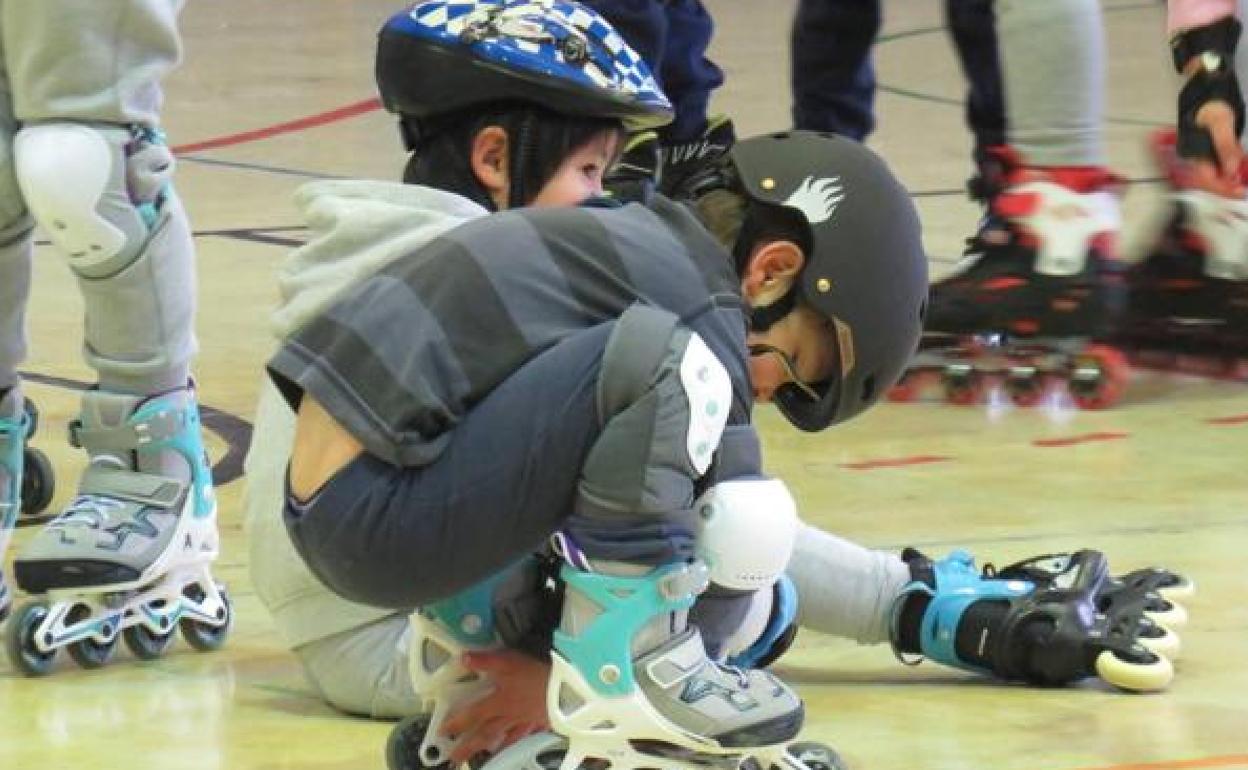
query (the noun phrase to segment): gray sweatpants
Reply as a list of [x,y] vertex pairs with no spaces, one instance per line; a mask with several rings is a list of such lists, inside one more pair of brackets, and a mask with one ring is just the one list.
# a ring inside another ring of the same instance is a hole
[[379,719],[396,719],[420,713],[422,702],[415,692],[409,668],[410,616],[405,613],[396,613],[364,626],[352,629],[294,648],[308,678],[326,702],[344,712]]
[[[179,61],[180,45],[176,22],[184,0],[0,0],[0,390],[17,385],[17,367],[27,354],[25,311],[29,298],[33,222],[16,178],[13,140],[23,125],[70,122],[103,128],[156,127],[161,101],[160,79]],[[146,394],[185,384],[195,345],[193,326],[195,294],[193,245],[184,211],[170,188],[156,225],[134,259],[106,275],[77,275],[85,304],[84,355],[106,389]],[[125,174],[119,188],[106,191],[126,202]]]
[[1028,166],[1103,166],[1107,161],[1102,132],[1105,83],[1105,41],[1099,0],[997,0],[994,6],[1005,85],[1008,142],[1020,152]]
[[[798,623],[804,628],[855,640],[863,644],[887,643],[889,639],[889,623],[894,602],[910,578],[909,568],[896,554],[870,550],[805,524],[799,532],[788,574],[797,588],[799,599]],[[397,719],[422,712],[422,701],[414,689],[409,670],[410,615],[398,612],[377,621],[294,648],[307,677],[325,701],[340,711],[379,719]],[[717,629],[719,636],[731,636],[736,629]],[[741,646],[749,647],[754,639],[746,639]]]

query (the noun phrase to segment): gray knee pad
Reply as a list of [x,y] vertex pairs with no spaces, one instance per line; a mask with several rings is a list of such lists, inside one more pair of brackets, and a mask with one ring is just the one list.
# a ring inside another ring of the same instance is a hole
[[707,471],[719,444],[731,404],[732,390],[728,372],[697,334],[680,325],[674,314],[635,304],[620,317],[604,352],[598,399],[602,431],[584,465],[580,497],[581,513],[602,516],[666,513],[691,506],[692,483]]
[[185,378],[185,366],[194,352],[193,322],[194,304],[193,248],[186,216],[170,184],[174,159],[157,131],[148,128],[66,122],[28,124],[18,132],[14,145],[16,176],[32,217],[48,234],[80,280],[86,311],[86,354],[89,363],[100,371],[102,378],[123,384],[158,377],[165,386]]

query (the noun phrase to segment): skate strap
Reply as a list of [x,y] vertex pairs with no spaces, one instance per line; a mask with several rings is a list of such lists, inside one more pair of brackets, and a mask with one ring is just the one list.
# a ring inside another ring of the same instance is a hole
[[183,409],[161,409],[150,413],[139,419],[131,418],[122,424],[114,426],[85,426],[81,420],[72,420],[69,425],[69,440],[71,445],[78,448],[86,448],[91,454],[139,451],[152,444],[160,444],[174,439],[187,429],[187,411]]
[[669,601],[679,601],[702,594],[709,587],[709,568],[703,561],[695,560],[676,570],[671,571],[660,579],[658,587],[660,594]]
[[96,465],[88,468],[84,474],[79,489],[78,498],[104,498],[109,500],[168,510],[177,507],[185,494],[188,484],[175,478]]
[[650,679],[665,689],[673,686],[689,678],[699,671],[708,661],[705,650],[699,631],[695,628],[690,628],[672,640],[668,647],[643,664]]

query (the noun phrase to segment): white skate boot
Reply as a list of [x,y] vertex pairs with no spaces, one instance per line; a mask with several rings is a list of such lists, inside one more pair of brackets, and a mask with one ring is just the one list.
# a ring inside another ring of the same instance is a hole
[[793,743],[805,718],[801,699],[785,684],[766,671],[737,669],[715,663],[707,655],[698,630],[686,624],[687,610],[707,585],[707,567],[696,562],[671,564],[639,575],[636,565],[596,564],[592,573],[567,564],[560,573],[566,588],[562,623],[555,635],[547,703],[553,732],[565,739],[561,746],[546,736],[533,736],[500,753],[485,766],[489,770],[596,767],[686,770],[692,764],[739,766],[743,763],[793,770],[835,770],[840,764],[833,750],[816,743]]
[[185,387],[147,398],[92,390],[84,395],[81,418],[71,425],[71,442],[86,449],[90,460],[77,494],[66,510],[37,535],[15,561],[16,583],[29,592],[48,596],[22,606],[7,627],[6,648],[16,668],[29,675],[46,674],[61,647],[82,667],[95,668],[109,661],[119,635],[137,658],[152,659],[166,652],[179,626],[188,642],[198,650],[214,650],[223,643],[231,624],[231,606],[223,588],[208,571],[218,554],[215,499],[193,390]]

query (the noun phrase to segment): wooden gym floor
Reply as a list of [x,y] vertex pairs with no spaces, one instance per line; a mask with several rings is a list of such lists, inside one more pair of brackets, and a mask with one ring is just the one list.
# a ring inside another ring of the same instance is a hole
[[[854,768],[886,770],[1166,770],[1172,768],[1248,768],[1248,660],[1248,595],[1243,553],[1248,543],[1248,386],[1172,375],[1138,374],[1120,407],[1102,413],[1078,412],[1059,405],[1023,410],[1004,404],[962,409],[934,402],[883,406],[846,427],[819,436],[795,435],[769,410],[760,410],[771,470],[791,481],[807,520],[875,547],[916,545],[938,554],[961,545],[996,563],[1050,551],[1092,546],[1106,551],[1118,570],[1159,563],[1193,575],[1198,586],[1175,683],[1162,695],[1124,695],[1093,684],[1058,691],[1005,686],[933,665],[903,669],[885,648],[865,648],[806,632],[779,670],[807,699],[807,736],[837,746]],[[274,269],[303,235],[289,198],[298,184],[320,177],[396,178],[403,161],[391,120],[372,107],[372,43],[376,27],[398,6],[382,0],[270,0],[263,4],[222,0],[190,4],[183,16],[188,60],[167,84],[166,128],[183,156],[177,181],[198,233],[201,297],[198,374],[218,469],[224,553],[215,570],[236,598],[237,625],[224,651],[197,655],[180,643],[161,661],[141,664],[123,652],[104,670],[82,672],[64,660],[51,677],[28,681],[0,661],[0,768],[378,768],[388,725],[338,715],[314,698],[250,588],[241,525],[239,468],[262,364],[273,346],[266,320],[275,300]],[[959,191],[969,169],[960,102],[964,87],[940,19],[940,0],[891,1],[878,57],[880,129],[872,141],[917,195],[936,274],[949,267],[978,213]],[[1162,47],[1163,7],[1152,0],[1106,2],[1109,55],[1108,139],[1115,168],[1133,180],[1126,202],[1129,246],[1142,240],[1161,203],[1142,144],[1149,129],[1170,119],[1173,92]],[[67,270],[50,249],[40,246],[31,311],[30,394],[42,407],[45,428],[36,443],[51,455],[62,482],[56,504],[65,502],[81,460],[60,439],[81,386],[91,379],[80,358],[80,300]],[[741,135],[787,127],[787,26],[794,0],[751,3],[710,0],[719,28],[713,53],[728,75],[715,107],[735,116]]]

